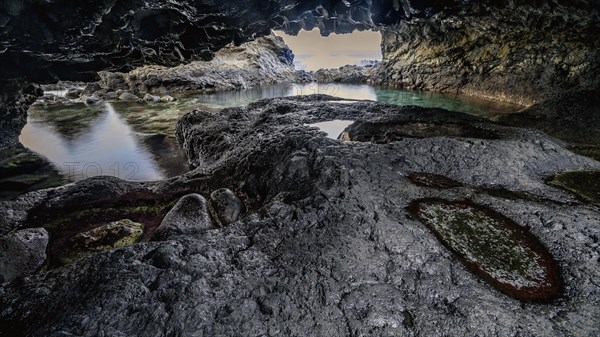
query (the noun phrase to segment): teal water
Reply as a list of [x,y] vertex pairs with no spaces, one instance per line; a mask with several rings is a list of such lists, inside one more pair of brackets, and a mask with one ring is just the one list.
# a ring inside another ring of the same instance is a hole
[[330,84],[308,83],[306,84],[282,84],[235,91],[181,95],[180,99],[191,100],[209,110],[219,110],[226,107],[243,106],[260,99],[289,96],[317,94],[325,94],[338,97],[357,100],[371,100],[394,105],[414,105],[423,107],[440,108],[485,117],[489,117],[516,112],[524,107],[507,103],[475,98],[467,96],[412,91],[361,84]]

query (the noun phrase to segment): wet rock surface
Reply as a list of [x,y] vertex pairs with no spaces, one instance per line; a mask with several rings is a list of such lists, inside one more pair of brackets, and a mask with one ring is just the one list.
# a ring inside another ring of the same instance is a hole
[[0,77],[0,131],[2,135],[0,139],[0,150],[14,145],[18,143],[18,136],[21,130],[27,121],[27,111],[32,103],[33,104],[38,97],[42,96],[43,92],[38,86],[27,85],[21,81],[4,81],[5,77]]
[[46,188],[57,187],[65,183],[65,180],[52,164],[19,144],[0,151],[0,200],[8,200],[27,192]]
[[[569,193],[545,184],[544,177],[574,169],[599,170],[600,163],[567,151],[561,143],[537,131],[513,128],[475,120],[501,137],[485,139],[451,136],[394,139],[383,143],[342,141],[328,138],[323,132],[306,124],[336,119],[374,123],[386,121],[395,123],[473,121],[473,117],[430,109],[391,106],[369,102],[348,102],[324,95],[259,101],[244,108],[231,108],[218,113],[195,111],[184,116],[178,125],[177,136],[196,170],[162,182],[136,183],[101,177],[58,188],[30,193],[13,201],[0,202],[2,232],[52,222],[54,228],[66,228],[65,216],[84,209],[94,209],[93,216],[79,217],[78,225],[95,223],[102,213],[117,218],[103,223],[126,218],[145,224],[145,236],[155,230],[140,218],[129,217],[143,207],[160,208],[151,219],[162,219],[181,197],[195,193],[207,198],[212,191],[227,187],[243,200],[249,212],[229,226],[203,231],[201,235],[174,236],[165,241],[142,243],[95,255],[0,287],[0,323],[27,336],[57,336],[68,332],[88,337],[102,334],[145,335],[151,334],[266,335],[345,336],[357,334],[384,336],[405,334],[486,336],[505,335],[573,336],[598,334],[598,309],[600,302],[598,247],[600,209],[578,201]],[[545,246],[561,272],[565,288],[559,300],[543,305],[520,301],[497,290],[474,274],[419,221],[405,209],[414,201],[428,198],[470,201],[504,216]],[[460,183],[463,187],[444,189],[417,186],[407,177],[416,172],[437,174]],[[499,198],[484,192],[491,185],[544,198],[537,200]],[[205,225],[206,213],[195,206],[177,215]]]
[[575,149],[587,150],[593,153],[596,147],[600,146],[600,89],[596,90],[583,90],[566,92],[514,114],[503,116],[498,119],[500,123],[507,125],[532,127],[541,130],[550,135],[566,141],[574,145]]

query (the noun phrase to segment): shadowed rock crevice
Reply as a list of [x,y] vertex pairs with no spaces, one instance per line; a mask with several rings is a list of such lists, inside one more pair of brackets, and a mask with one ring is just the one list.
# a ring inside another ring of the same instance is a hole
[[453,124],[449,123],[445,124],[433,122],[427,123],[403,123],[399,124],[385,123],[364,123],[358,122],[348,126],[339,139],[347,141],[373,142],[382,144],[408,138],[447,137],[462,137],[469,138],[498,139],[499,135],[492,131],[470,124]]
[[412,172],[408,177],[410,181],[419,186],[424,187],[428,187],[444,189],[460,187],[464,186],[460,183],[444,176],[430,173],[420,172]]

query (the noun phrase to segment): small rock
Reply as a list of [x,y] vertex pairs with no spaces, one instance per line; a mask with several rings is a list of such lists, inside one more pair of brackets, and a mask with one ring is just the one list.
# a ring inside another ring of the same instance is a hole
[[76,99],[80,97],[82,93],[83,89],[73,88],[72,89],[68,89],[66,93],[65,92],[65,97],[71,99]]
[[140,238],[143,233],[144,226],[140,223],[134,222],[128,219],[123,219],[103,225],[82,233],[80,233],[71,238],[68,243],[69,248],[64,262],[68,262],[83,257],[92,253],[126,246],[134,244]]
[[13,279],[33,273],[43,264],[46,259],[46,248],[48,244],[49,238],[48,232],[42,228],[35,228],[33,229],[25,229],[12,233],[0,238],[0,283],[12,281]]
[[190,194],[181,198],[177,203],[167,214],[155,232],[153,238],[159,240],[164,240],[183,235],[196,235],[214,227],[208,211],[206,199],[198,194]]
[[82,102],[87,105],[94,105],[99,103],[103,100],[102,99],[96,96],[94,96],[82,95],[81,98]]
[[121,89],[119,89],[115,91],[116,96],[118,97],[127,92],[128,91]]
[[102,99],[106,99],[107,97],[107,91],[103,89],[102,90],[98,90],[94,92],[92,96],[98,97]]
[[119,97],[120,100],[130,102],[140,102],[141,100],[139,97],[135,95],[128,92],[123,92]]
[[175,99],[174,97],[167,95],[165,95],[161,97],[160,100],[165,103],[173,102]]
[[88,83],[84,88],[81,93],[81,95],[91,95],[95,92],[102,89],[98,83],[92,82],[93,83]]
[[161,99],[161,97],[160,96],[156,96],[148,93],[144,95],[143,100],[149,103],[159,102]]
[[112,91],[108,92],[107,92],[105,96],[106,96],[106,99],[114,100],[118,99],[118,96],[116,92]]
[[217,215],[218,219],[222,225],[227,225],[237,221],[240,217],[245,211],[245,207],[242,201],[230,190],[225,188],[214,191],[210,195],[213,207]]

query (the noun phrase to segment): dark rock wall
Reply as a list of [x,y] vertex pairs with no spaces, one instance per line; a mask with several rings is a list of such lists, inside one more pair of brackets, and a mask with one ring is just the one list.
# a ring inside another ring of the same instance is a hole
[[[390,26],[409,19],[429,18],[441,12],[447,15],[459,14],[479,3],[491,4],[496,7],[512,6],[515,1],[429,0],[422,1],[408,0],[317,0],[303,1],[283,0],[273,1],[251,0],[215,1],[205,0],[92,0],[88,1],[70,0],[3,0],[0,6],[0,78],[26,77],[37,82],[87,79],[97,70],[129,70],[144,64],[175,65],[195,59],[210,59],[214,52],[232,42],[238,45],[259,36],[267,35],[272,28],[280,28],[293,35],[301,29],[319,28],[324,35],[334,32],[345,33],[358,29],[368,29],[380,26]],[[563,0],[562,3],[587,10],[596,6],[599,1]],[[537,7],[547,1],[528,0],[523,2]],[[520,17],[512,8],[504,15]]]
[[583,4],[571,1],[563,1],[524,5],[493,6],[474,5],[460,13],[441,13],[428,18],[416,18],[382,30],[382,44],[384,59],[375,80],[379,82],[411,89],[462,93],[528,105],[550,97],[565,90],[595,88],[600,86],[600,23],[597,3]]
[[26,86],[22,81],[4,81],[0,80],[0,149],[4,149],[17,143],[20,132],[27,120],[27,111],[29,107],[38,97],[42,95],[42,91],[38,86],[30,85]]
[[[203,0],[96,0],[90,1],[68,0],[5,0],[0,3],[0,62],[3,66],[0,71],[0,78],[26,77],[31,80],[41,82],[63,79],[78,80],[88,78],[97,70],[129,70],[144,64],[175,65],[195,59],[210,59],[213,52],[232,42],[237,44],[268,34],[273,27],[280,27],[293,34],[302,28],[319,27],[324,34],[370,28],[379,23],[396,22],[404,17],[399,6],[389,1],[355,0],[298,1],[286,0],[274,1],[252,0],[217,1]],[[439,7],[440,1],[426,1],[418,7],[422,9]]]

